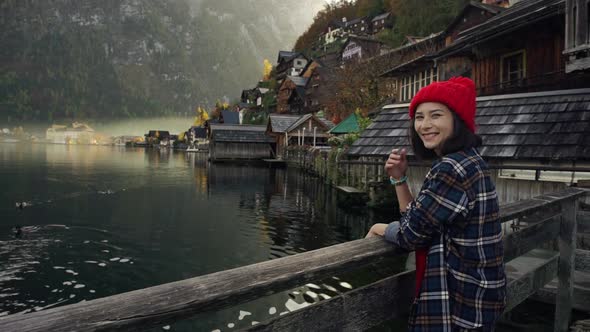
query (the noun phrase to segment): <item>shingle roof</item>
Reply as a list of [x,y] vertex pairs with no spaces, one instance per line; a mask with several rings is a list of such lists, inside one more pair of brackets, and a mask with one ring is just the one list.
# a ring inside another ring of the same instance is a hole
[[[270,114],[269,119],[270,123],[272,132],[277,133],[282,133],[289,132],[293,130],[313,116],[312,112],[304,115],[282,115]],[[316,118],[329,129],[335,127],[334,123],[329,120],[322,118],[316,117]]]
[[373,21],[377,21],[383,19],[384,19],[390,16],[392,14],[389,12],[387,12],[376,16],[371,20]]
[[468,48],[491,37],[497,37],[515,30],[523,26],[529,25],[542,19],[563,13],[565,0],[522,0],[491,18],[483,23],[465,30],[460,33],[458,38],[450,45],[439,52],[439,56],[464,48]]
[[[542,160],[590,160],[590,89],[577,89],[520,94],[479,97],[477,101],[477,115],[476,122],[479,126],[477,133],[483,138],[483,145],[479,149],[482,155],[487,158]],[[348,152],[352,156],[385,156],[395,147],[406,147],[412,156],[407,137],[407,128],[409,123],[408,108],[409,104],[386,105],[373,122],[361,135]]]
[[211,140],[218,142],[254,143],[270,143],[274,142],[274,139],[265,133],[266,126],[262,125],[239,125],[211,124]]
[[301,117],[297,115],[282,115],[270,114],[269,119],[272,131],[272,132],[277,133],[283,133],[287,132],[287,129]]
[[288,76],[287,79],[291,80],[296,86],[301,87],[305,87],[307,83],[308,79],[304,77],[298,76]]

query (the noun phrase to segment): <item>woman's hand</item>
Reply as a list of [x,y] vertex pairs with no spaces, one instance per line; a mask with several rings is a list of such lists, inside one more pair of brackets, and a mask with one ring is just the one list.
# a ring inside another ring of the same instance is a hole
[[386,162],[384,167],[387,174],[391,177],[397,180],[401,179],[405,175],[408,168],[408,164],[406,156],[407,152],[406,149],[393,149]]
[[365,238],[369,238],[379,236],[384,236],[385,230],[387,228],[388,224],[381,223],[377,223],[372,226]]

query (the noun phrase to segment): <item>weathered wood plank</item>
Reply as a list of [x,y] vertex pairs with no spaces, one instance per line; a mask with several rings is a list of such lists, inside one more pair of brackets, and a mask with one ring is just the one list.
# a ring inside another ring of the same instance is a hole
[[508,280],[507,293],[507,303],[505,313],[513,309],[513,308],[524,301],[556,276],[558,267],[558,260],[559,256],[556,252],[540,249],[535,249],[525,255],[518,258],[506,264],[506,271]]
[[562,219],[559,236],[559,244],[560,254],[558,275],[559,283],[556,301],[556,309],[554,331],[559,332],[564,332],[568,331],[570,325],[573,296],[573,277],[576,242],[576,232],[577,224],[576,220],[577,208],[577,200],[562,202]]
[[559,233],[560,225],[560,215],[550,215],[544,220],[522,228],[519,231],[507,234],[504,239],[504,258],[505,262],[509,261],[527,252],[552,239]]
[[[415,271],[406,271],[325,301],[295,311],[287,315],[278,317],[248,329],[248,331],[264,332],[275,331],[362,331],[388,320],[399,318],[407,315],[413,298]],[[558,256],[556,252],[544,250],[534,250],[530,253],[516,259],[507,264],[508,277],[508,286],[507,311],[518,305],[555,276],[557,272]]]
[[[576,271],[574,273],[574,288],[572,302],[572,308],[578,310],[588,312],[590,313],[590,273],[586,272]],[[548,283],[533,295],[532,299],[551,304],[555,304],[559,279],[555,278]]]
[[23,315],[8,316],[0,319],[0,331],[55,331],[138,330],[142,331],[149,327],[171,323],[198,313],[210,311],[253,300],[263,295],[287,289],[358,267],[396,253],[395,248],[378,237],[353,241],[291,256],[175,282],[94,300]]
[[346,186],[337,186],[336,188],[339,190],[344,192],[348,194],[365,194],[365,192],[354,187]]
[[338,296],[263,323],[248,329],[248,331],[262,332],[267,331],[363,331],[384,321],[402,317],[408,314],[410,305],[413,299],[415,271],[405,271],[405,272],[383,279],[371,284]]
[[535,210],[557,204],[559,204],[564,201],[580,197],[586,194],[585,190],[574,188],[570,188],[557,193],[538,196],[528,200],[520,201],[504,205],[500,207],[501,212],[500,219],[503,222],[517,218],[535,212]]
[[585,272],[590,273],[590,250],[576,249],[575,260],[575,270],[582,272]]

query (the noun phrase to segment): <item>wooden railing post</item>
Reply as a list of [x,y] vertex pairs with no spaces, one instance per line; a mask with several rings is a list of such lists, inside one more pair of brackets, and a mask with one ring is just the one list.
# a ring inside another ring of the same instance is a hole
[[554,328],[554,332],[567,332],[569,328],[573,298],[574,264],[576,245],[576,240],[577,224],[576,220],[577,208],[577,198],[573,198],[565,201],[561,204],[562,212],[562,217],[559,236],[559,245],[558,286],[556,301],[555,323]]

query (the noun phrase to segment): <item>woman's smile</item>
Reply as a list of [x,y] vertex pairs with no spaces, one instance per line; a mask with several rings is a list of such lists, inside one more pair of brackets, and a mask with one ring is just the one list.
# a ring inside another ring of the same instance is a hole
[[416,111],[414,123],[415,129],[422,141],[425,148],[432,150],[439,155],[441,155],[442,148],[446,140],[453,135],[453,117],[451,112],[447,106],[443,104],[435,102],[426,102],[419,105]]

